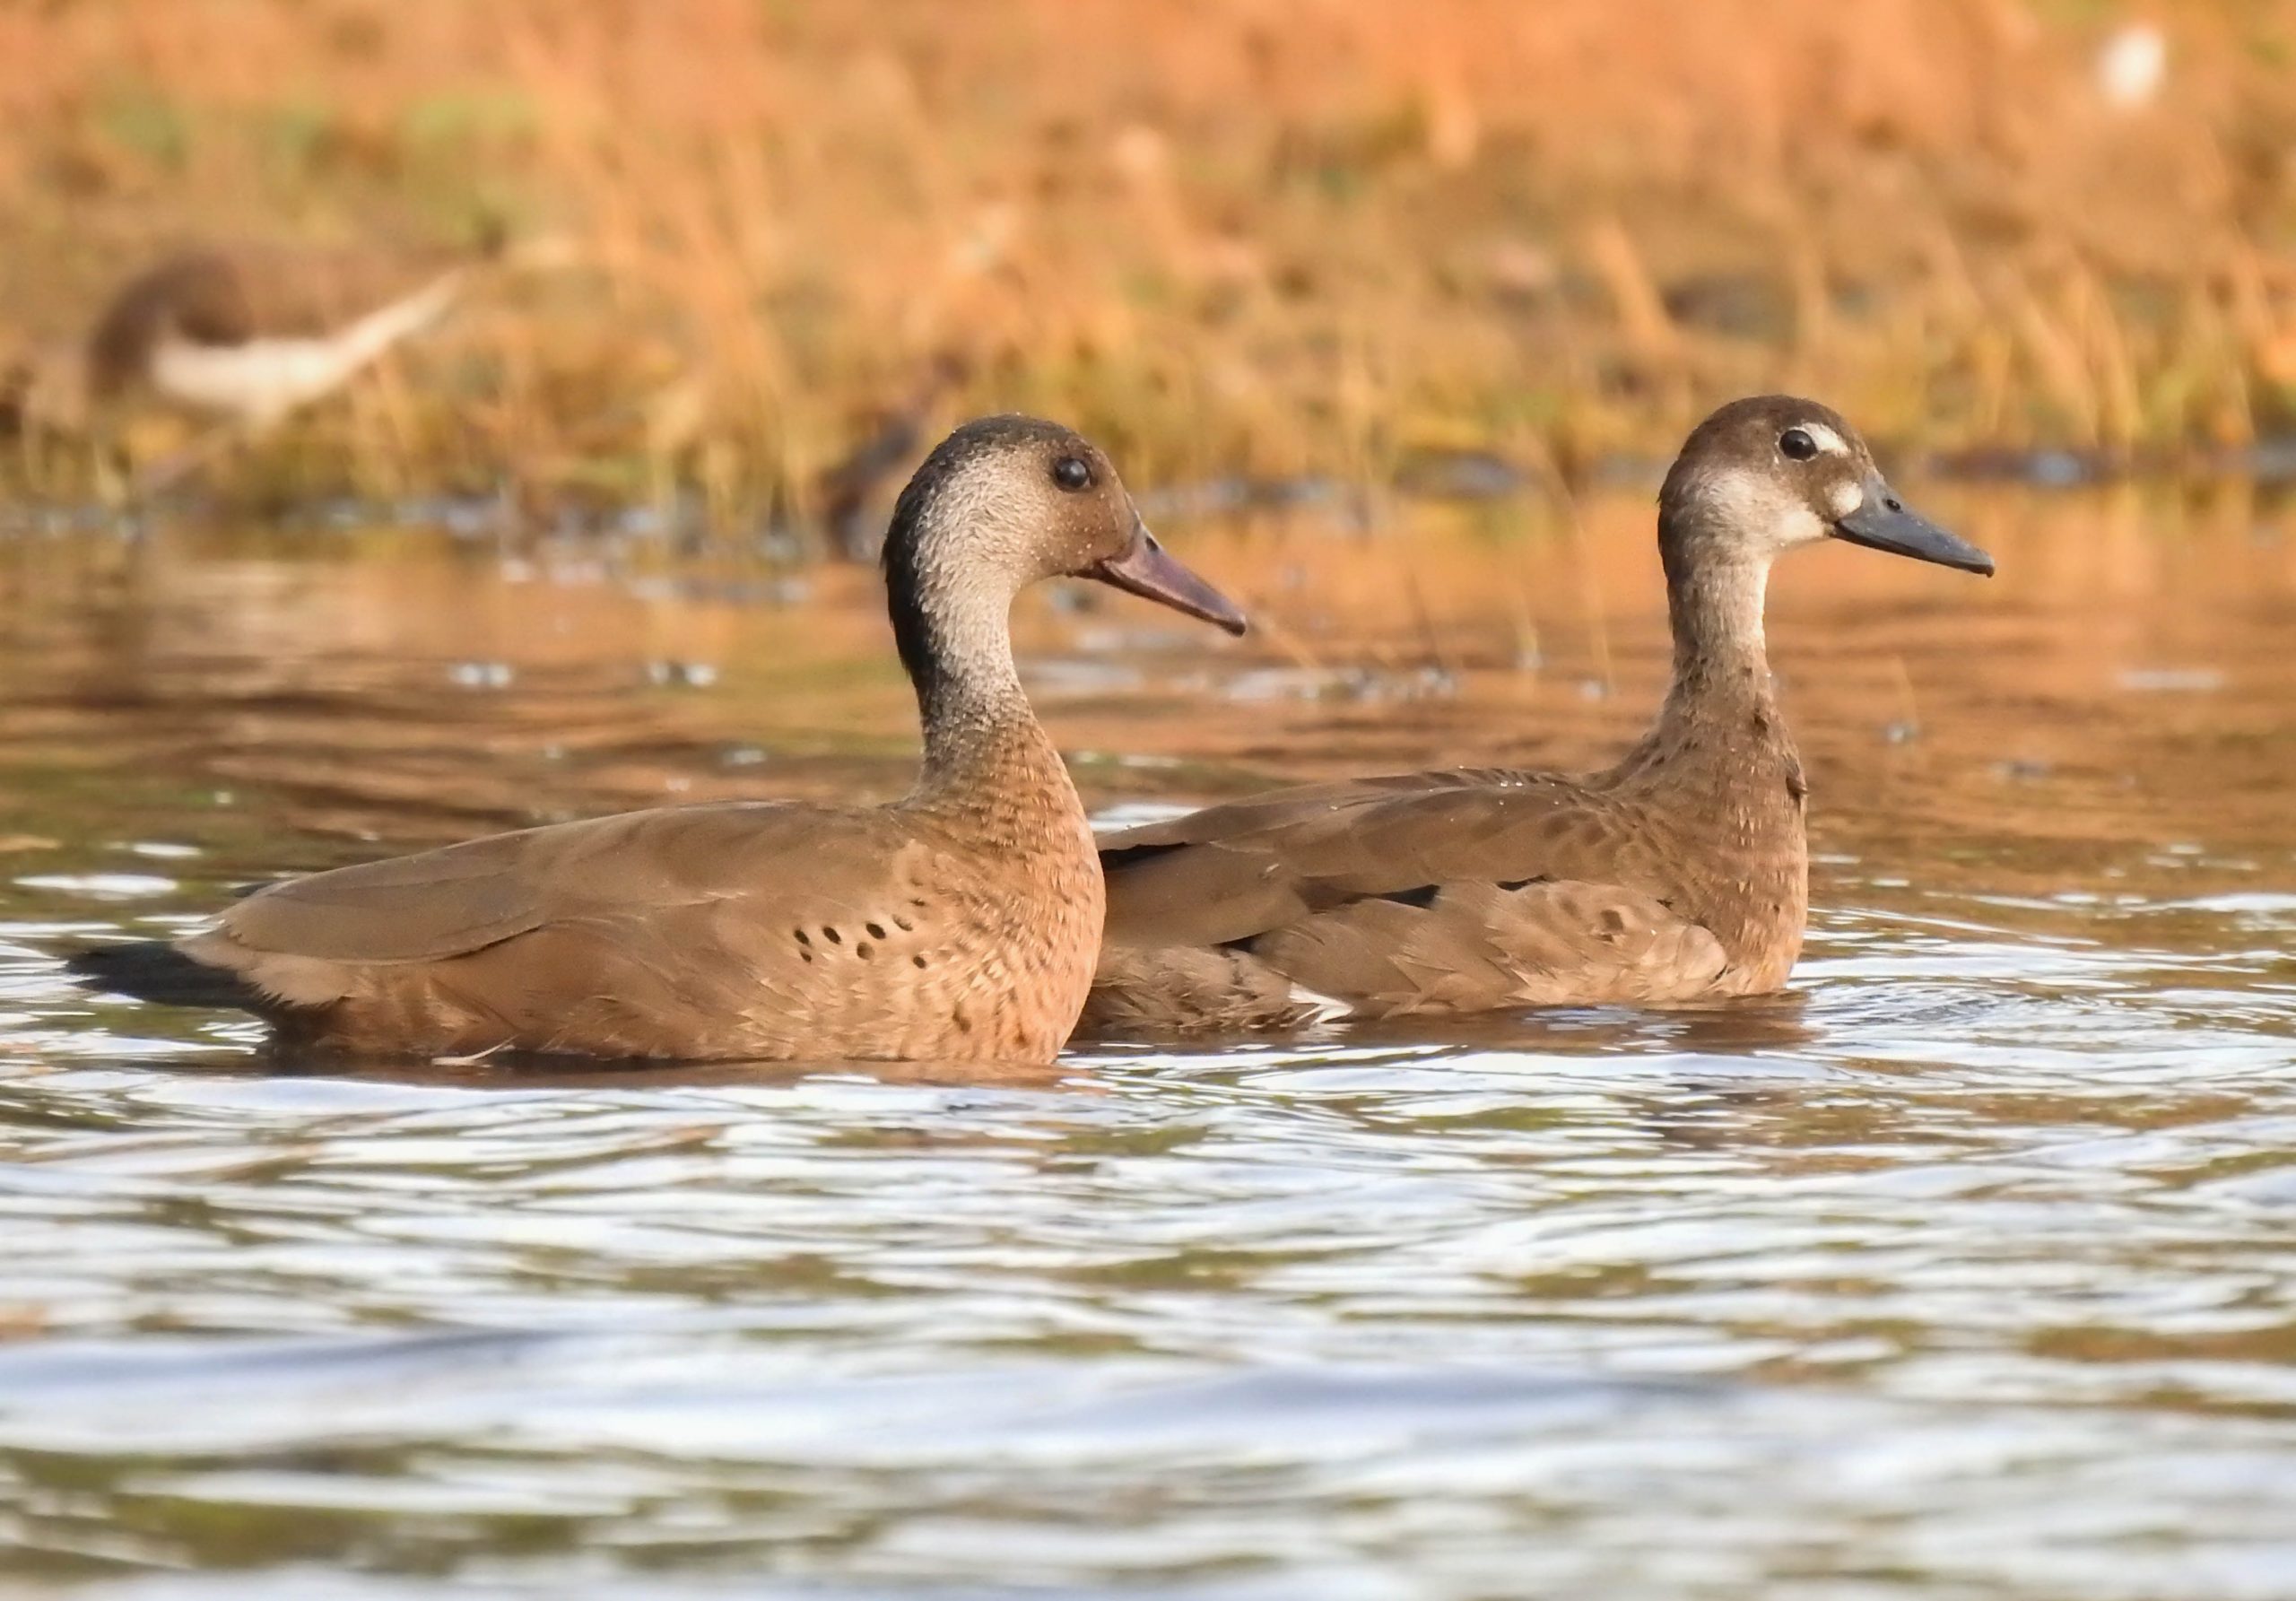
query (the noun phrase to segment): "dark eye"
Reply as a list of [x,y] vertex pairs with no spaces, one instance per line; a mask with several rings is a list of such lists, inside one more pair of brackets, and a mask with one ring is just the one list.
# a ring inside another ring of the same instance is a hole
[[1785,456],[1793,460],[1805,461],[1812,458],[1817,452],[1818,447],[1810,434],[1800,428],[1791,428],[1783,432],[1779,440],[1779,448]]
[[1077,457],[1064,457],[1055,463],[1052,471],[1054,481],[1062,490],[1072,492],[1083,492],[1092,483],[1092,472],[1088,463]]

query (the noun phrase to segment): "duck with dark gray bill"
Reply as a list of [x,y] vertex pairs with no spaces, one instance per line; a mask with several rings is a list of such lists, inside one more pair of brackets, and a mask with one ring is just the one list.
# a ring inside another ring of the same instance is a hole
[[1837,413],[1810,400],[1765,396],[1726,405],[1693,431],[1659,493],[1658,536],[1674,640],[1674,681],[1653,727],[1615,766],[1589,775],[1486,770],[1418,773],[1282,790],[1105,837],[1109,927],[1084,1031],[1136,1034],[1289,1027],[1318,1016],[1439,1014],[1567,1004],[1680,1005],[1780,989],[1798,958],[1808,902],[1805,774],[1772,689],[1762,614],[1770,564],[1785,552],[1833,539],[1983,575],[1995,570],[1987,554],[1909,510],[1880,474],[1866,445]]
[[1103,922],[1102,881],[1086,815],[1057,750],[1031,711],[1013,666],[1007,613],[1021,588],[1061,575],[1093,578],[1240,633],[1245,620],[1225,599],[1161,550],[1103,453],[1065,427],[1003,416],[966,424],[936,448],[900,497],[883,554],[896,642],[918,696],[926,740],[921,775],[909,796],[883,808],[760,802],[687,805],[528,830],[273,884],[184,940],[100,945],[71,963],[89,985],[166,1003],[238,1007],[265,1017],[289,1050],[455,1058],[500,1050],[620,1058],[944,1060],[1035,1065],[1053,1059],[1084,1004]]

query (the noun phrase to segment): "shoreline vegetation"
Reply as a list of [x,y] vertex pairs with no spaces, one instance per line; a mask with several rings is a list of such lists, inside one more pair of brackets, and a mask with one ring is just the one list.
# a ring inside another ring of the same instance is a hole
[[[2296,11],[2215,0],[2134,10],[2066,0],[1439,0],[1341,7],[1303,0],[811,4],[785,0],[386,4],[379,0],[82,0],[0,15],[0,50],[41,67],[0,84],[10,135],[0,167],[0,348],[24,350],[83,328],[107,289],[173,244],[220,238],[374,248],[455,248],[493,228],[563,243],[551,271],[491,274],[452,316],[353,387],[232,457],[207,487],[233,505],[272,509],[321,496],[497,495],[527,510],[674,504],[712,530],[835,526],[879,490],[870,463],[970,412],[1025,408],[1102,438],[1135,483],[1578,484],[1615,461],[1661,457],[1718,396],[1775,388],[1824,395],[1880,439],[1950,468],[2074,475],[2255,466],[2296,423]],[[85,498],[93,473],[85,450],[12,448],[8,475],[43,500]],[[173,423],[140,417],[124,437],[136,456],[180,439]]]

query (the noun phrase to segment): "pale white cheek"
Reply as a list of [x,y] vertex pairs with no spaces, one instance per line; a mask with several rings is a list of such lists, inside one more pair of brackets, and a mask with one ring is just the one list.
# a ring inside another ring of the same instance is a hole
[[1786,549],[1819,541],[1828,537],[1828,528],[1813,511],[1805,507],[1799,507],[1781,520],[1779,526],[1778,548]]
[[1847,517],[1855,513],[1864,503],[1864,491],[1856,483],[1846,483],[1836,487],[1830,497],[1832,509],[1837,518]]
[[1796,495],[1790,494],[1770,477],[1739,471],[1719,472],[1703,485],[1706,499],[1724,523],[1737,529],[1747,546],[1773,553],[1826,537],[1827,530],[1813,510]]

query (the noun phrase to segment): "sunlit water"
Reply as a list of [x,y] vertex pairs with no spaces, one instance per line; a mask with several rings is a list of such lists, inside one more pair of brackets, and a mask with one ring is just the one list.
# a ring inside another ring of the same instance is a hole
[[[865,574],[781,580],[629,548],[501,552],[413,533],[21,536],[0,558],[0,1589],[155,1597],[596,1596],[1387,1597],[2283,1597],[2296,1593],[2296,544],[2283,517],[2231,491],[2199,506],[2109,499],[1939,500],[2003,564],[1992,585],[1845,550],[1801,557],[1779,579],[1772,646],[1817,793],[1816,926],[1792,996],[1702,1014],[1576,1014],[1183,1053],[1081,1048],[1055,1073],[970,1083],[848,1068],[511,1077],[472,1069],[328,1076],[266,1070],[246,1024],[75,995],[54,956],[89,933],[178,927],[244,881],[517,822],[688,796],[898,792],[913,735]],[[1592,764],[1648,715],[1664,658],[1646,502],[1621,500],[1561,518],[1177,529],[1177,545],[1274,625],[1234,646],[1114,596],[1031,605],[1022,630],[1039,702],[1100,808],[1161,806],[1295,776],[1475,760]]]

